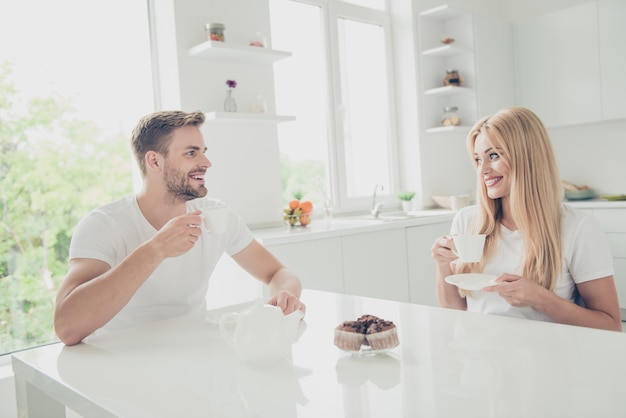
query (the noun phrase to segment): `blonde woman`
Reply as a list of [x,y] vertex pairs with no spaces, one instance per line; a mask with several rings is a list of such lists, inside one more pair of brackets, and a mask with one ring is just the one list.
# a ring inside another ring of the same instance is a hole
[[[456,214],[451,229],[451,235],[438,238],[433,245],[432,254],[437,266],[437,295],[441,307],[555,322],[611,330],[621,330],[620,312],[614,280],[614,269],[607,239],[593,218],[564,204],[562,186],[552,147],[546,130],[540,119],[529,109],[515,107],[505,109],[478,122],[467,137],[467,148],[477,170],[477,205],[464,208]],[[458,264],[452,234],[486,233],[483,259],[478,263]],[[477,291],[462,291],[444,280],[449,275],[469,272],[480,272],[497,276],[494,284]]]

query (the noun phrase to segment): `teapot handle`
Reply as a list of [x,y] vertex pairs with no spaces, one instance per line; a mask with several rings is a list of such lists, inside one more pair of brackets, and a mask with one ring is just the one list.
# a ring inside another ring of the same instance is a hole
[[230,346],[234,348],[234,327],[231,331],[225,327],[228,322],[236,322],[240,314],[236,312],[226,312],[220,316],[219,321],[219,326],[220,332],[223,337]]

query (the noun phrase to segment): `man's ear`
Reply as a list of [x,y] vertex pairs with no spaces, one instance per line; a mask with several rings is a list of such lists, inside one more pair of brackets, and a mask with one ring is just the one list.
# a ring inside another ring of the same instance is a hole
[[154,151],[148,151],[145,155],[146,166],[148,170],[156,171],[160,171],[162,167],[162,162],[160,158],[160,154]]

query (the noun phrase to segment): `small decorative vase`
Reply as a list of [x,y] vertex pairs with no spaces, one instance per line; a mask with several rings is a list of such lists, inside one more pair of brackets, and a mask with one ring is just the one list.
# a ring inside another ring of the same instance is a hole
[[413,206],[413,202],[411,201],[402,201],[402,207],[404,212],[407,213],[411,211]]
[[237,112],[237,107],[236,102],[232,94],[232,90],[228,89],[230,90],[226,90],[226,98],[224,102],[224,111],[227,112]]

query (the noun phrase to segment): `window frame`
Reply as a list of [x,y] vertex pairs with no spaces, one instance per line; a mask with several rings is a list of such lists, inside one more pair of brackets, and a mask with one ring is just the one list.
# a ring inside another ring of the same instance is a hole
[[[388,116],[389,124],[387,136],[389,177],[390,187],[377,193],[377,202],[384,202],[388,208],[399,203],[395,197],[399,190],[400,180],[400,172],[397,122],[395,103],[396,103],[393,61],[392,23],[389,0],[385,0],[385,10],[378,10],[343,2],[339,0],[287,0],[319,7],[322,19],[327,71],[327,86],[328,160],[329,182],[336,213],[362,211],[372,203],[372,196],[348,197],[346,156],[342,122],[342,105],[343,101],[341,83],[338,20],[345,19],[380,26],[384,34],[385,56],[388,98]],[[375,184],[371,184],[373,193]]]

